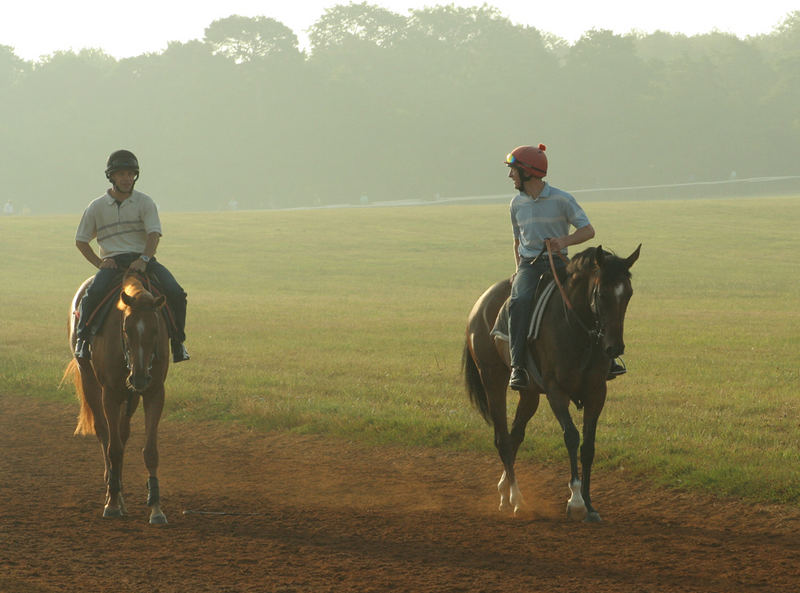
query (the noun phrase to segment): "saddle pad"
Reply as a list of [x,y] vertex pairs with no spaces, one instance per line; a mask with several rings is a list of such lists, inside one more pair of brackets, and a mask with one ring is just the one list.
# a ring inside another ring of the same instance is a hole
[[[544,289],[535,304],[528,335],[529,340],[535,340],[538,336],[545,308],[555,288],[555,282],[551,280]],[[494,326],[490,334],[504,341],[509,341],[509,303],[510,299],[507,299],[501,308],[499,312]]]

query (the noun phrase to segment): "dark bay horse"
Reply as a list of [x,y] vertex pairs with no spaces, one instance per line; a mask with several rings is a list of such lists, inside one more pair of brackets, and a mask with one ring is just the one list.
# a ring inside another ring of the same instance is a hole
[[[81,405],[75,435],[95,434],[101,444],[105,466],[106,497],[103,517],[119,517],[127,514],[122,494],[122,477],[124,449],[130,433],[130,419],[141,397],[145,415],[145,445],[143,451],[144,462],[149,473],[147,505],[151,508],[150,524],[165,524],[167,520],[160,507],[157,471],[158,467],[157,432],[165,395],[164,385],[168,370],[169,360],[168,331],[161,310],[165,302],[165,296],[154,297],[136,276],[125,275],[117,305],[110,310],[99,331],[93,338],[91,360],[73,359],[66,368],[63,379],[72,376]],[[91,278],[81,285],[72,302],[70,318],[70,342],[73,353],[75,346],[75,313]]]
[[[490,287],[476,302],[469,315],[462,364],[467,391],[473,403],[487,422],[494,426],[495,443],[504,467],[498,487],[501,511],[510,504],[516,514],[523,502],[515,475],[514,464],[518,449],[524,437],[526,425],[538,408],[540,394],[544,393],[562,429],[570,463],[571,475],[569,485],[571,496],[567,505],[567,513],[570,518],[600,521],[600,516],[592,505],[590,494],[591,470],[595,452],[595,439],[597,423],[606,399],[606,382],[611,361],[624,352],[623,328],[626,309],[632,294],[630,269],[639,257],[640,246],[625,260],[602,250],[602,246],[590,248],[576,255],[568,264],[562,281],[566,302],[559,291],[555,291],[544,311],[538,338],[528,343],[528,350],[541,374],[541,383],[521,393],[509,434],[506,405],[506,392],[510,374],[508,343],[490,335],[499,311],[510,294],[511,282],[506,279]],[[580,447],[581,475],[578,468],[579,433],[569,413],[570,401],[583,410],[583,443]]]

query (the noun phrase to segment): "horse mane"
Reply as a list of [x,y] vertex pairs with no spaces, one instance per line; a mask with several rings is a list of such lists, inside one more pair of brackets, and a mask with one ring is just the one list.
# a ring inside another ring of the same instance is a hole
[[154,309],[158,307],[154,295],[145,288],[139,276],[135,274],[127,273],[123,277],[121,294],[116,307],[123,312],[129,305],[122,301],[122,292],[133,301],[131,307],[139,309]]
[[[597,247],[590,247],[572,257],[567,267],[567,275],[574,279],[591,276],[597,270],[596,257]],[[626,260],[617,256],[612,252],[603,249],[604,258],[602,271],[601,282],[606,281],[615,281],[621,278],[631,278],[629,266]]]

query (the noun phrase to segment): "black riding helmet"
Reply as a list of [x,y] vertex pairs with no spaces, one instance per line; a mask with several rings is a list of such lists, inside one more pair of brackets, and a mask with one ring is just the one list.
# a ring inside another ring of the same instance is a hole
[[110,180],[110,175],[116,171],[121,170],[134,170],[137,174],[137,179],[140,170],[138,160],[134,154],[127,150],[118,150],[110,154],[108,158],[105,172],[106,178]]

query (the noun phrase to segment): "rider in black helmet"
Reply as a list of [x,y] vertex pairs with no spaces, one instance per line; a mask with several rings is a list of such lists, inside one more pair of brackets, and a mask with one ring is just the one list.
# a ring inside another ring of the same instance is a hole
[[[154,257],[161,237],[161,225],[156,205],[150,197],[133,189],[141,171],[136,156],[128,150],[118,150],[109,155],[104,173],[112,185],[105,194],[91,202],[84,212],[76,234],[76,246],[86,259],[99,270],[80,302],[75,357],[90,359],[91,329],[86,326],[87,319],[107,293],[120,271],[128,270],[142,273],[147,272],[159,282],[173,313],[176,327],[170,335],[174,362],[188,361],[189,355],[183,343],[185,339],[186,294],[170,272]],[[96,239],[99,249],[99,257],[90,244],[91,239]]]

